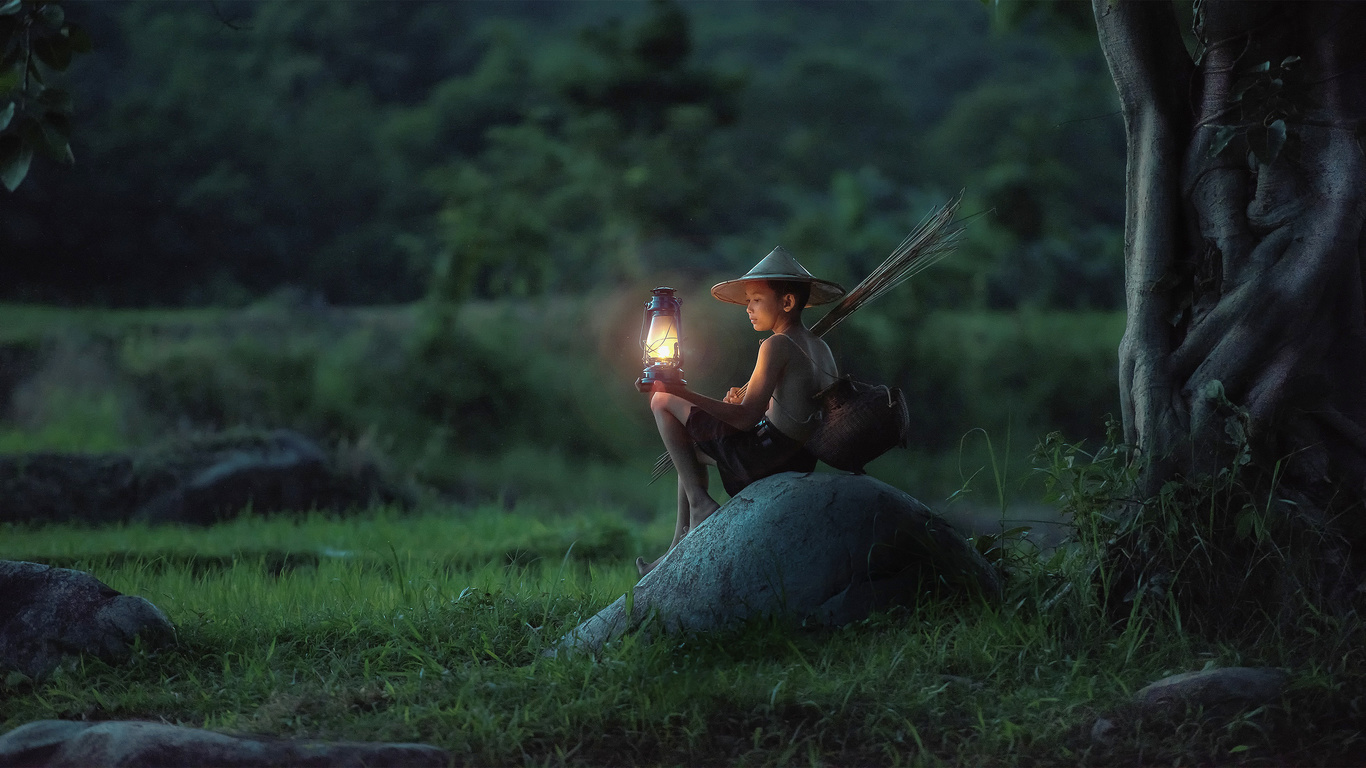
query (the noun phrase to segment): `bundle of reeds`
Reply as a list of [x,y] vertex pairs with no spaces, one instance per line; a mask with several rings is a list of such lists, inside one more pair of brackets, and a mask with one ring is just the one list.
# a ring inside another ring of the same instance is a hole
[[911,232],[884,262],[845,296],[843,300],[811,327],[814,334],[822,336],[868,302],[878,298],[949,255],[955,249],[964,229],[962,221],[955,224],[955,217],[962,198],[962,191],[941,207],[930,212]]
[[[951,254],[955,249],[964,229],[964,222],[955,218],[963,195],[962,190],[943,206],[930,212],[885,260],[812,327],[813,333],[822,336],[834,328],[855,311]],[[657,459],[653,467],[651,484],[673,468],[671,459],[667,451]],[[741,386],[742,397],[747,386]]]

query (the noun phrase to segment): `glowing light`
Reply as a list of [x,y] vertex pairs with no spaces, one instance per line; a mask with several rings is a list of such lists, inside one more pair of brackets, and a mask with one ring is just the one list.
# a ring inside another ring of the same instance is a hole
[[650,359],[665,362],[670,362],[678,359],[680,352],[680,340],[676,321],[672,315],[656,315],[651,318],[646,345],[646,354]]

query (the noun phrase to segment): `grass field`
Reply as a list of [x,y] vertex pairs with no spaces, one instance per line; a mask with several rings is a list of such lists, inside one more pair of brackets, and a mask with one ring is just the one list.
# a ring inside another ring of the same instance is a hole
[[[450,749],[461,761],[482,764],[1157,764],[1161,763],[1324,764],[1362,754],[1349,737],[1360,720],[1360,649],[1330,657],[1325,638],[1285,637],[1250,648],[1202,643],[1160,626],[1110,628],[1079,590],[1046,604],[1073,568],[1065,552],[1015,576],[1005,605],[925,604],[836,630],[796,629],[765,623],[709,638],[627,639],[597,659],[541,657],[559,635],[628,590],[635,580],[632,556],[662,547],[671,533],[664,518],[643,527],[626,523],[617,509],[586,509],[570,514],[524,505],[515,509],[430,507],[408,515],[380,509],[355,517],[246,517],[208,529],[144,527],[9,529],[0,532],[0,558],[32,560],[85,569],[119,590],[144,596],[165,610],[179,630],[175,646],[139,652],[122,667],[84,658],[38,684],[12,676],[0,691],[0,729],[42,718],[158,720],[230,731],[318,738],[429,742]],[[1212,665],[1265,664],[1290,668],[1295,681],[1283,706],[1226,721],[1122,724],[1112,744],[1092,743],[1088,732],[1097,716],[1121,706],[1133,690],[1166,674]]]
[[[174,646],[138,649],[128,664],[77,659],[40,683],[14,675],[0,682],[0,730],[43,718],[156,720],[239,732],[322,738],[428,742],[450,749],[462,764],[914,765],[1117,764],[1366,764],[1366,666],[1349,622],[1322,617],[1213,642],[1182,634],[1180,622],[1111,623],[1096,604],[1086,544],[1058,543],[1071,530],[1045,502],[1029,453],[1044,430],[1062,428],[1072,440],[1097,430],[1114,399],[1113,349],[1124,319],[1116,313],[954,313],[909,320],[868,313],[842,328],[838,345],[861,376],[902,385],[912,405],[913,443],[870,464],[870,473],[923,499],[968,533],[998,530],[1004,520],[1028,518],[1035,534],[1009,552],[1008,598],[1000,605],[925,602],[840,629],[795,628],[764,622],[712,637],[627,638],[597,658],[545,658],[557,637],[632,588],[635,555],[660,553],[672,535],[672,482],[643,482],[659,446],[630,381],[638,299],[635,294],[529,305],[467,305],[444,326],[414,307],[316,311],[269,304],[240,310],[114,312],[0,305],[0,451],[133,451],[177,431],[288,426],[321,440],[338,459],[370,459],[425,488],[416,510],[373,509],[349,515],[245,516],[210,528],[115,526],[0,527],[0,557],[78,568],[161,607],[178,627]],[[1168,674],[1234,664],[1282,666],[1293,678],[1283,703],[1228,719],[1126,717],[1125,703],[1137,688]],[[754,339],[728,334],[727,317],[689,310],[693,333],[709,341],[690,375],[713,389],[739,374],[727,367]],[[1118,724],[1107,741],[1093,741],[1090,727],[1104,713]]]

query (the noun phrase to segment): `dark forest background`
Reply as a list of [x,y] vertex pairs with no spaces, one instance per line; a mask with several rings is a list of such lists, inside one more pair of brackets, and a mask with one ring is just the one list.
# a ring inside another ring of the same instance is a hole
[[[912,447],[875,465],[885,478],[940,499],[1004,449],[1017,467],[1045,431],[1098,439],[1116,402],[1114,356],[1122,320],[1123,128],[1086,4],[937,2],[340,2],[171,2],[104,0],[63,4],[96,45],[57,80],[74,94],[73,166],[37,160],[19,189],[0,201],[0,394],[0,450],[117,450],[192,431],[289,426],[337,446],[363,446],[427,485],[490,493],[584,481],[583,493],[636,486],[659,445],[633,381],[640,302],[654,285],[673,284],[684,298],[689,380],[706,392],[746,379],[757,339],[706,294],[709,284],[742,272],[780,243],[814,272],[852,287],[932,208],[965,189],[964,213],[977,214],[958,253],[841,327],[830,339],[846,371],[904,388],[912,404]],[[585,466],[627,468],[620,484]]]
[[747,268],[780,241],[819,273],[856,283],[931,205],[966,187],[966,211],[994,210],[973,228],[968,249],[917,290],[931,304],[964,308],[1117,308],[1120,301],[1123,130],[1101,57],[1073,8],[1044,15],[963,2],[330,2],[102,2],[69,3],[68,18],[86,27],[98,47],[74,63],[67,78],[75,97],[74,167],[37,163],[27,181],[0,205],[0,299],[116,306],[241,305],[286,286],[331,305],[409,302],[432,292],[454,298],[574,292],[673,272],[708,277]]

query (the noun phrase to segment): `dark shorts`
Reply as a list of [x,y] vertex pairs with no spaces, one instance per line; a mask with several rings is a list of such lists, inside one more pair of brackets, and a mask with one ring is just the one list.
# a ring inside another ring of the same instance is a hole
[[726,492],[732,496],[756,480],[784,471],[811,472],[816,468],[816,458],[806,450],[802,444],[780,432],[765,419],[749,430],[740,430],[695,407],[691,412],[685,428],[698,449],[715,460]]

